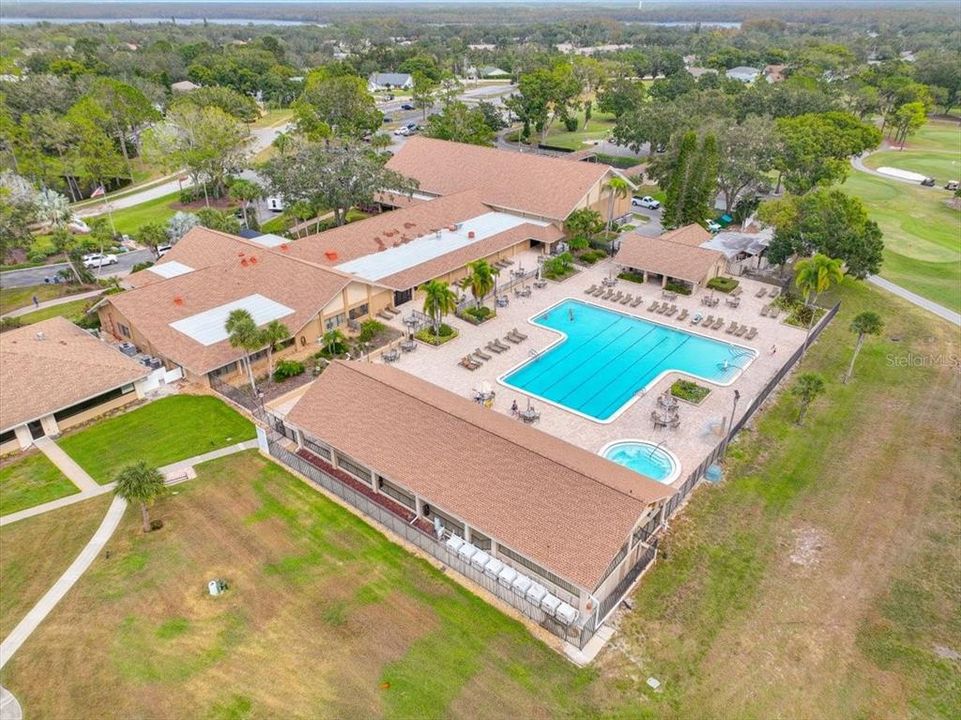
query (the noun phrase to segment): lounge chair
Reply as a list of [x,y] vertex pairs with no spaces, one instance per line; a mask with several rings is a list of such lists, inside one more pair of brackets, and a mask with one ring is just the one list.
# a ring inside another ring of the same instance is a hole
[[740,325],[742,326],[735,332],[736,337],[743,337],[747,331],[748,330],[748,326],[744,325]]
[[670,308],[667,313],[668,316],[672,316],[678,313],[678,308],[673,302]]
[[713,330],[719,330],[724,324],[724,319],[719,317],[715,322],[711,328]]
[[388,306],[384,309],[392,315],[396,316],[401,314],[401,311],[398,310],[392,306]]
[[706,319],[701,322],[701,327],[708,328],[713,324],[714,320],[714,315],[708,315]]
[[611,298],[614,294],[614,290],[612,288],[608,288],[601,296],[600,295],[601,299],[607,300]]
[[384,310],[382,310],[377,313],[377,316],[383,319],[388,321],[392,320],[394,316],[388,313]]
[[593,294],[593,292],[597,289],[597,285],[593,283],[590,287],[585,290],[585,294]]
[[659,306],[659,301],[652,301],[651,305],[646,309],[651,312],[652,312],[656,311]]
[[689,313],[687,309],[681,309],[680,313],[677,318],[678,321],[683,321],[687,318]]
[[737,330],[738,326],[737,322],[732,321],[729,326],[725,329],[725,333],[728,334],[732,334]]
[[505,335],[504,339],[511,343],[516,344],[518,344],[522,341],[511,334],[513,333],[507,333],[509,334]]
[[526,340],[529,336],[521,332],[515,327],[511,331],[513,335],[514,335],[522,340]]
[[493,342],[494,345],[498,347],[503,351],[506,351],[510,349],[510,346],[503,343],[498,339],[495,339]]
[[757,292],[755,295],[756,298],[760,298],[765,297],[767,293],[767,289],[763,287],[761,287]]
[[781,289],[779,287],[775,287],[771,289],[769,293],[769,297],[773,299],[777,298],[780,294]]
[[638,296],[630,303],[630,307],[635,308],[642,304],[643,300],[642,296]]
[[618,302],[623,305],[628,305],[633,299],[633,295],[630,293],[628,293]]
[[746,340],[752,340],[756,336],[758,332],[757,328],[752,326],[748,332],[745,337]]
[[471,359],[469,355],[464,357],[460,360],[459,365],[466,368],[471,371],[473,371],[480,367],[480,363],[478,363],[472,359]]
[[504,351],[500,347],[494,344],[493,342],[489,342],[485,347],[486,349],[498,354],[502,353]]
[[780,313],[780,309],[772,305],[769,308],[769,312],[768,316],[775,319],[779,317]]
[[622,291],[618,291],[610,298],[611,302],[619,302],[622,297],[623,297],[624,293]]
[[730,294],[731,296],[736,297],[740,296],[743,292],[743,288],[741,287],[736,287]]
[[492,359],[492,356],[485,353],[478,347],[473,352],[474,356],[483,360],[488,361]]
[[666,303],[662,303],[660,307],[656,312],[660,315],[664,315],[667,311],[669,309],[669,305]]
[[761,310],[760,313],[762,317],[767,317],[769,316],[769,312],[771,309],[769,305],[764,305]]

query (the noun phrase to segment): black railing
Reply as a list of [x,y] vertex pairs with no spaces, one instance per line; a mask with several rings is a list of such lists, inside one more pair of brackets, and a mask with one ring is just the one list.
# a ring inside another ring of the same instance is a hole
[[657,541],[655,537],[643,550],[635,563],[607,596],[601,602],[597,617],[600,619],[598,625],[603,624],[610,612],[614,609],[637,579],[651,563],[655,560],[657,552]]

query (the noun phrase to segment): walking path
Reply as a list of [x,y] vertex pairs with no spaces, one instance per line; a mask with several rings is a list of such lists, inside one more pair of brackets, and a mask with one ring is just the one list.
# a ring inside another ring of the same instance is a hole
[[95,493],[101,486],[81,467],[71,458],[49,437],[44,437],[33,441],[37,448],[72,482],[76,485],[81,492]]
[[106,514],[103,521],[93,537],[63,574],[0,644],[0,668],[2,668],[92,563],[99,554],[119,524],[127,505],[125,500],[115,497]]
[[961,326],[961,314],[960,314],[949,309],[912,292],[883,278],[875,275],[868,277],[868,281],[908,301],[915,305],[931,312],[956,325]]
[[[115,483],[100,485],[94,482],[95,487],[78,493],[0,517],[0,527],[89,499],[113,491]],[[160,472],[164,474],[169,482],[183,479],[184,474],[189,475],[189,469],[198,464],[214,459],[257,447],[257,439],[253,439],[193,457],[159,468]]]
[[17,700],[6,688],[0,687],[0,720],[22,720],[23,715],[21,707]]
[[[0,644],[0,670],[89,567],[102,550],[120,523],[127,505],[126,501],[115,496],[100,526],[92,538],[64,573]],[[164,475],[175,482],[181,481],[186,472],[189,478],[193,465],[258,447],[255,439],[203,454],[159,468]],[[50,440],[49,445],[56,448],[52,456],[64,455],[55,462],[48,452],[49,448],[43,450],[62,470],[72,465],[95,486],[67,499],[84,499],[112,491],[114,483],[100,486],[58,447]],[[13,516],[2,518],[5,525]],[[62,467],[57,461],[62,462],[64,457],[66,461]],[[72,475],[68,474],[71,480],[77,481]],[[0,699],[6,700],[5,694]],[[76,474],[72,467],[70,472]]]
[[101,295],[104,291],[103,289],[92,290],[41,302],[37,305],[33,304],[4,313],[1,317],[16,317],[24,315],[47,308],[61,305],[79,300],[91,298]]

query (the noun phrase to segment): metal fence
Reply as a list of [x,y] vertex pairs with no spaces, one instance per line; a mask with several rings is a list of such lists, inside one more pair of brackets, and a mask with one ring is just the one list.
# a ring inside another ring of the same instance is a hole
[[[799,362],[805,351],[805,346],[801,345],[790,357],[774,377],[773,376],[740,417],[733,424],[727,434],[689,476],[676,493],[666,503],[665,519],[670,518],[702,478],[709,467],[720,459],[726,446],[751,418],[777,387],[783,379],[794,367]],[[807,348],[815,341],[839,311],[840,301],[832,307],[811,331],[807,344]]]
[[646,545],[644,550],[635,563],[612,591],[601,602],[599,611],[597,615],[600,619],[599,626],[603,623],[644,570],[652,564],[656,557],[657,551],[657,538],[653,538],[650,543]]

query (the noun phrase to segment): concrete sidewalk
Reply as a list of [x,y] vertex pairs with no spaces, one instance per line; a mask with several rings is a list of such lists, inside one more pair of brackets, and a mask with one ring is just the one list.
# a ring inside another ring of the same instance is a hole
[[94,492],[101,487],[92,477],[71,458],[49,437],[43,437],[34,441],[35,446],[72,482],[83,492]]
[[[113,491],[115,484],[111,482],[103,485],[97,484],[91,479],[95,486],[79,493],[71,495],[0,517],[0,527],[96,497]],[[182,480],[185,473],[188,479],[192,479],[192,468],[196,465],[217,458],[256,448],[258,443],[255,439],[247,441],[196,456],[158,468],[168,481]],[[62,453],[63,451],[52,443]]]
[[35,311],[57,306],[79,300],[97,297],[103,293],[104,289],[99,289],[66,296],[42,302],[37,305],[33,304],[4,313],[1,317],[17,317],[29,314]]
[[867,278],[869,282],[890,292],[915,305],[935,314],[957,326],[961,326],[961,314],[953,311],[876,275],[872,275]]
[[74,561],[56,582],[0,644],[0,667],[1,669],[89,567],[103,549],[122,519],[127,504],[125,500],[115,496],[99,528]]

